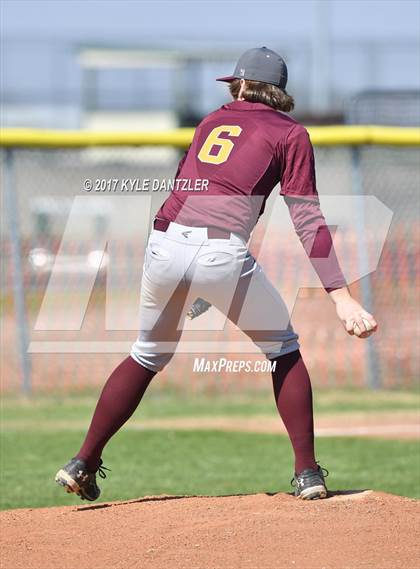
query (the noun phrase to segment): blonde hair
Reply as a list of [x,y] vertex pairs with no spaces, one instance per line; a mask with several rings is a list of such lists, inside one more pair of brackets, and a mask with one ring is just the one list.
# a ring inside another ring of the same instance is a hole
[[[245,86],[240,97],[250,102],[258,102],[269,106],[276,110],[284,112],[291,112],[294,108],[294,99],[283,89],[277,86],[267,83],[249,80],[245,80]],[[237,100],[241,86],[241,79],[234,79],[229,85],[230,92],[233,98]]]

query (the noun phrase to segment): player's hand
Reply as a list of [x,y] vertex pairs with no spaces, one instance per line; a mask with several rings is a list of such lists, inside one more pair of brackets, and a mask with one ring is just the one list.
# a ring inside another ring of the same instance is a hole
[[337,314],[349,335],[355,335],[360,338],[367,338],[374,332],[377,330],[377,324],[373,316],[365,310],[363,308],[357,301],[350,297],[349,299],[339,301],[336,305]]
[[336,309],[337,315],[349,335],[354,335],[360,338],[366,338],[373,334],[377,329],[377,323],[373,316],[368,312],[354,299],[351,296],[346,289],[340,289],[330,294],[336,305]]

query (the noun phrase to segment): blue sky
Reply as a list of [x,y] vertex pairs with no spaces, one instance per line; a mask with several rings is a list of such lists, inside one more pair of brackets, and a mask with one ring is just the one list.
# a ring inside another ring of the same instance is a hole
[[[160,1],[126,0],[2,0],[2,29],[5,34],[16,35],[58,37],[96,41],[100,40],[154,42],[181,40],[224,41],[231,39],[259,42],[290,40],[304,37],[312,32],[317,2],[312,0],[279,0],[275,1],[253,0],[209,1],[205,0],[183,1],[174,0]],[[365,38],[399,39],[419,37],[420,3],[415,0],[331,0],[331,29],[333,37],[344,39]]]
[[[232,62],[225,62],[217,69],[207,66],[201,74],[201,113],[219,104],[225,93],[222,86],[214,84],[214,77],[231,72],[234,58],[243,50],[260,45],[266,45],[281,53],[289,64],[289,85],[301,109],[307,107],[314,92],[314,80],[325,68],[313,45],[314,32],[317,28],[320,37],[330,37],[330,59],[328,85],[338,109],[344,100],[360,90],[376,88],[388,89],[417,87],[420,83],[420,51],[417,47],[420,37],[420,3],[416,0],[224,0],[164,0],[0,0],[2,44],[1,57],[1,95],[6,102],[20,102],[64,101],[78,107],[83,92],[81,71],[77,56],[78,46],[95,45],[198,50],[207,52],[213,48],[232,54]],[[119,102],[132,93],[142,92],[158,105],[167,105],[155,96],[170,100],[170,77],[163,81],[157,73],[145,72],[134,81],[134,72],[116,75],[109,72],[101,74],[100,93],[110,92],[111,99]],[[323,11],[328,17],[316,17]],[[152,91],[159,81],[159,90]]]

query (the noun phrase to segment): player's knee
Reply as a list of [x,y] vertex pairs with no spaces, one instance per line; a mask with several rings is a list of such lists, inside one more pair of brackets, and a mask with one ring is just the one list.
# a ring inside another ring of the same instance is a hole
[[134,344],[130,353],[131,356],[135,361],[151,371],[156,372],[156,373],[162,371],[169,362],[173,356],[173,354],[153,353],[146,353],[142,350],[135,344]]
[[272,337],[268,337],[264,340],[255,342],[264,354],[268,360],[272,360],[297,350],[299,350],[300,346],[298,340],[298,335],[292,331],[286,331],[288,332],[279,333],[278,336],[274,335]]

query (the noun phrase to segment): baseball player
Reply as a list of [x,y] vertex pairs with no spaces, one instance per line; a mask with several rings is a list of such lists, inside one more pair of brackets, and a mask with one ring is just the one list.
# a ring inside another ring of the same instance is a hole
[[101,457],[104,446],[133,414],[153,377],[168,364],[177,346],[186,314],[194,318],[213,304],[245,333],[275,365],[272,377],[276,405],[289,435],[295,458],[293,482],[296,496],[305,499],[324,498],[327,494],[324,476],[328,473],[318,465],[315,457],[311,382],[299,350],[298,337],[290,323],[290,317],[284,301],[247,249],[247,242],[273,188],[279,183],[297,234],[321,281],[335,306],[338,317],[349,334],[365,339],[377,329],[376,321],[349,293],[335,254],[330,233],[321,212],[316,188],[313,150],[306,129],[286,114],[294,108],[293,98],[286,92],[287,68],[283,59],[272,50],[262,47],[248,50],[240,58],[232,75],[217,80],[228,82],[233,101],[206,116],[196,129],[192,143],[179,165],[175,180],[207,181],[202,190],[191,195],[176,185],[156,216],[145,253],[140,304],[140,332],[130,354],[111,374],[101,394],[85,439],[79,451],[56,475],[56,482],[83,499],[96,500],[101,493],[95,476],[106,477]]

